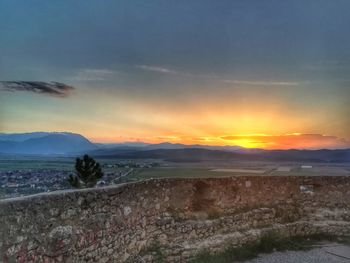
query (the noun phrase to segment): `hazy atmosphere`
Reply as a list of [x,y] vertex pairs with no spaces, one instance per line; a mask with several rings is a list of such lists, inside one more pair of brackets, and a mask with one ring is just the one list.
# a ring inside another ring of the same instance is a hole
[[59,262],[142,263],[350,263],[350,0],[21,0],[0,0],[0,262],[9,263],[16,262],[55,263]]
[[[111,142],[142,141],[152,143],[167,142],[191,144],[226,145],[271,149],[308,148],[350,148],[350,83],[349,72],[350,68],[349,1],[105,1],[102,6],[99,1],[13,1],[0,0],[0,132],[65,131],[80,133],[94,142]],[[30,81],[51,83],[27,83]]]

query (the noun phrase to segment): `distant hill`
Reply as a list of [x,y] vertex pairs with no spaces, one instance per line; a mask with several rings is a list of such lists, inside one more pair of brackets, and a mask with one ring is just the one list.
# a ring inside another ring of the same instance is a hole
[[133,151],[158,150],[162,149],[166,150],[185,149],[194,149],[192,148],[201,149],[216,150],[227,151],[247,153],[258,152],[263,151],[260,149],[249,149],[238,146],[221,146],[199,145],[190,145],[175,143],[177,144],[167,142],[156,144],[149,144],[141,142],[124,142],[126,143],[114,144],[96,144],[100,148],[94,153],[103,154],[110,154],[128,151]]
[[44,155],[67,154],[72,153],[85,152],[97,149],[97,146],[92,143],[87,139],[81,135],[72,133],[62,132],[56,132],[52,133],[44,132],[36,132],[32,133],[12,134],[0,134],[0,153],[5,154],[35,154]]
[[0,133],[0,141],[6,141],[19,142],[24,141],[29,139],[38,138],[49,135],[50,134],[55,134],[57,133],[39,132],[32,132],[30,133]]
[[350,162],[350,149],[332,150],[274,150],[248,149],[237,146],[221,146],[193,145],[175,144],[166,142],[158,144],[150,144],[139,142],[130,142],[115,144],[95,144],[91,142],[83,136],[79,134],[64,132],[36,132],[32,133],[10,134],[0,133],[0,154],[26,154],[49,155],[76,155],[86,153],[96,157],[134,159],[140,158],[153,159],[160,159],[177,162],[195,162],[209,160],[226,160],[259,161],[290,161],[313,162]]
[[350,162],[350,149],[338,150],[269,150],[262,150],[250,152],[237,152],[218,150],[214,150],[198,148],[187,148],[183,149],[161,149],[147,150],[131,149],[118,152],[117,150],[106,152],[100,152],[93,155],[108,158],[117,158],[134,159],[141,158],[160,159],[177,162],[185,162],[194,161],[192,162],[211,160],[229,160],[252,161],[290,161],[313,162]]
[[257,150],[259,149],[248,149],[238,146],[220,146],[200,145],[192,145],[178,144],[180,143],[175,144],[166,142],[162,143],[156,144],[150,144],[145,146],[145,149],[149,150],[156,149],[188,149],[192,148],[201,149],[218,150],[227,151],[240,152],[244,152]]

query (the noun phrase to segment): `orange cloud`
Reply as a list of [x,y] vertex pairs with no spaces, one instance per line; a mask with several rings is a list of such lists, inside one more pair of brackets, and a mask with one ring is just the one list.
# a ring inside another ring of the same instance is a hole
[[350,141],[343,138],[339,138],[335,136],[329,136],[318,134],[305,134],[293,133],[295,134],[275,135],[229,135],[219,137],[223,140],[231,142],[229,144],[239,145],[245,147],[253,147],[271,149],[289,149],[293,148],[298,149],[318,149],[325,148],[329,149],[350,148]]

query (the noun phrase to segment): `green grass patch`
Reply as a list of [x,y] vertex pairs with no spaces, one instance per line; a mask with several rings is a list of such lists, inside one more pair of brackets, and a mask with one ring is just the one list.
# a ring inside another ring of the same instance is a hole
[[166,262],[165,261],[165,257],[161,249],[162,248],[159,242],[158,241],[154,241],[151,245],[144,249],[140,252],[140,256],[147,255],[151,254],[153,257],[153,262],[158,263]]

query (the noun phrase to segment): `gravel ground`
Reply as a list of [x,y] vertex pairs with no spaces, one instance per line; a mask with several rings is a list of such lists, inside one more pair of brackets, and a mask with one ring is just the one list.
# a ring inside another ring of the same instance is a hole
[[[258,258],[251,260],[243,262],[245,263],[350,263],[350,259],[346,259],[338,256],[332,255],[326,252],[326,247],[318,248],[307,251],[294,251],[280,252],[276,252],[269,254],[261,254]],[[349,248],[350,251],[350,245]]]

